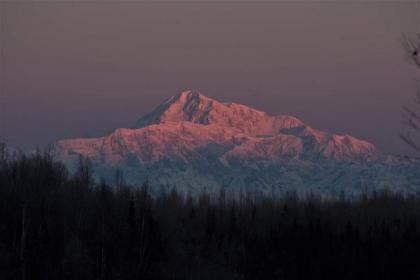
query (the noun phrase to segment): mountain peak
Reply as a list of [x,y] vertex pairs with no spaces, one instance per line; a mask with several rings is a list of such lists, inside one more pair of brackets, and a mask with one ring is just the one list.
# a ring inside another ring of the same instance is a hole
[[223,103],[208,97],[196,90],[185,90],[169,99],[157,107],[150,113],[138,120],[134,128],[140,128],[152,124],[158,124],[168,122],[191,122],[204,125],[215,124],[225,127],[228,127],[250,135],[276,135],[283,129],[288,129],[304,125],[305,124],[293,116],[270,116],[266,113],[238,103]]
[[184,121],[191,121],[194,119],[194,115],[199,114],[200,110],[214,102],[218,102],[206,96],[200,92],[196,90],[187,90],[182,92],[175,96],[174,101],[171,109],[177,111],[174,107],[178,107],[177,110],[184,113],[184,117],[188,119],[181,119]]
[[182,107],[187,106],[191,106],[191,104],[197,104],[208,101],[209,100],[214,100],[201,93],[200,91],[192,89],[188,89],[182,91],[176,95],[175,95],[171,97],[161,104],[158,108],[162,106],[163,105],[172,105],[176,104]]
[[207,97],[199,91],[194,89],[188,89],[181,92],[177,95],[175,96],[178,97],[180,99],[188,100],[197,99],[206,98],[207,100]]
[[222,104],[214,100],[207,97],[197,90],[186,90],[170,98],[157,107],[151,112],[142,117],[135,125],[134,128],[144,127],[151,124],[157,124],[165,122],[178,122],[185,121],[202,124],[209,124],[206,118],[214,103]]

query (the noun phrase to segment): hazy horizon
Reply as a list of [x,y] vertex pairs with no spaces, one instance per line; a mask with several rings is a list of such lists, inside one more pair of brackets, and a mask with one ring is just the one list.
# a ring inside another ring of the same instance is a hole
[[394,2],[286,2],[276,3],[198,2],[67,2],[63,3],[41,2],[0,2],[0,138],[12,146],[30,148],[64,138],[81,137],[91,132],[130,126],[139,118],[152,110],[164,100],[186,88],[196,89],[214,99],[245,104],[273,115],[290,114],[319,129],[340,134],[349,134],[373,143],[382,151],[388,153],[406,153],[410,151],[398,137],[398,132],[405,130],[401,120],[401,107],[410,102],[415,91],[415,80],[420,72],[406,60],[401,43],[402,33],[413,35],[420,30],[420,10],[418,1]]

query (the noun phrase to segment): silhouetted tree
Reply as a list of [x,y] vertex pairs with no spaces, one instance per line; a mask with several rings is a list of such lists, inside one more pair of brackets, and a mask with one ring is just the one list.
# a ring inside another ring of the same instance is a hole
[[420,252],[420,198],[384,192],[365,194],[359,199],[320,199],[313,195],[303,198],[292,192],[282,197],[258,198],[245,192],[239,200],[222,193],[213,197],[203,192],[198,197],[178,193],[175,189],[153,196],[149,184],[129,187],[124,184],[112,186],[104,182],[98,183],[92,180],[92,170],[84,160],[74,175],[70,176],[63,165],[53,160],[49,153],[38,153],[25,157],[11,158],[0,164],[0,279],[107,279],[345,279],[418,279]]

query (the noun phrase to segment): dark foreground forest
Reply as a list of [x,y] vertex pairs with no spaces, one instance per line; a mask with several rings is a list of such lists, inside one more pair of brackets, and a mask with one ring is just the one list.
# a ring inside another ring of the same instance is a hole
[[163,192],[157,197],[150,195],[147,185],[137,188],[124,186],[121,174],[117,174],[115,185],[93,182],[90,164],[82,159],[75,175],[69,175],[65,167],[45,153],[17,159],[9,159],[4,156],[0,159],[0,279],[220,279],[420,279],[420,198],[386,193],[366,195],[350,202],[343,197],[336,200],[322,201],[316,197],[301,199],[292,194],[279,198],[256,198],[249,194],[232,201],[222,190],[215,200],[204,194],[197,198],[179,195],[175,191]]

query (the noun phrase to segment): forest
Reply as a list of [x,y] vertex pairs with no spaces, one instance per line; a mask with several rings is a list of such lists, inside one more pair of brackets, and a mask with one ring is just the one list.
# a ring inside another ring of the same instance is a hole
[[151,182],[138,186],[125,185],[122,172],[117,172],[114,184],[96,182],[93,178],[94,169],[87,159],[81,158],[76,172],[70,173],[62,163],[58,162],[47,152],[39,152],[31,155],[11,157],[4,152],[0,156],[0,279],[181,279],[415,279],[420,279],[420,197],[387,192],[365,194],[356,199],[348,199],[344,196],[334,199],[322,199],[313,194],[302,198],[292,192],[280,198],[260,197],[247,193],[235,198],[231,197],[222,189],[216,198],[203,193],[197,197],[163,189],[158,196],[150,194]]

